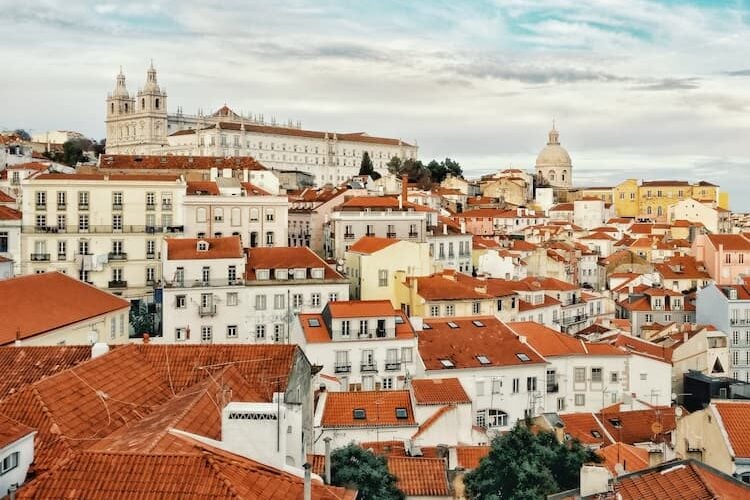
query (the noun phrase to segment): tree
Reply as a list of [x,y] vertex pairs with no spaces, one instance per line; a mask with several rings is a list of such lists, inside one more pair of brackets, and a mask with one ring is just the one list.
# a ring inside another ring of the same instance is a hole
[[75,139],[67,140],[63,145],[62,163],[71,166],[75,166],[80,161],[85,161],[84,148],[85,144],[81,140]]
[[405,498],[403,493],[396,486],[396,478],[388,471],[386,459],[360,447],[352,443],[347,446],[334,450],[331,454],[331,483],[335,485],[358,490],[359,494],[357,498],[364,500],[401,500]]
[[560,444],[553,433],[542,432],[536,435],[530,432],[525,426],[517,425],[510,431],[493,439],[489,455],[481,461],[479,467],[465,475],[465,484],[472,498],[521,500],[543,498],[549,494],[578,486],[580,468],[584,463],[601,461],[598,457],[575,440]]
[[402,162],[400,158],[396,156],[395,156],[390,159],[386,165],[388,169],[388,171],[392,174],[398,174],[401,168],[402,164]]
[[26,141],[31,141],[31,136],[26,130],[22,129],[16,129],[15,131],[14,129],[14,134],[18,136],[21,140]]
[[370,176],[374,180],[378,180],[381,176],[374,169],[374,167],[368,152],[365,150],[362,160],[360,168],[359,175],[366,175]]
[[462,177],[462,169],[458,162],[454,161],[446,157],[444,161],[438,162],[436,160],[432,160],[427,166],[431,173],[432,181],[438,183],[443,181],[449,174],[458,177]]
[[106,139],[102,139],[97,143],[95,142],[92,147],[97,156],[100,155],[104,154],[106,149]]

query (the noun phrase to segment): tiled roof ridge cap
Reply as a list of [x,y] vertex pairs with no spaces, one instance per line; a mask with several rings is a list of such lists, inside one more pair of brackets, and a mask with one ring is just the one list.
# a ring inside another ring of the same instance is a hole
[[206,449],[201,449],[199,453],[202,457],[209,465],[216,475],[224,484],[234,498],[241,498],[230,479],[223,473],[221,468],[217,462],[219,461],[214,453]]

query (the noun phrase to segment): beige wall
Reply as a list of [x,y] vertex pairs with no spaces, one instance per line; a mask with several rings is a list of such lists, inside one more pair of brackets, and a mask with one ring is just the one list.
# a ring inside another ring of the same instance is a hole
[[[53,330],[21,341],[22,346],[76,345],[85,345],[97,342],[105,342],[109,344],[121,344],[129,342],[129,307],[125,308]],[[96,332],[95,338],[89,336],[92,332]],[[115,335],[112,335],[113,322]]]
[[[684,416],[677,421],[676,440],[675,452],[678,458],[697,458],[709,465],[729,475],[734,473],[735,467],[723,434],[719,426],[717,413],[713,409],[713,405],[707,408]],[[688,441],[693,446],[702,448],[702,457],[688,453],[687,446]]]

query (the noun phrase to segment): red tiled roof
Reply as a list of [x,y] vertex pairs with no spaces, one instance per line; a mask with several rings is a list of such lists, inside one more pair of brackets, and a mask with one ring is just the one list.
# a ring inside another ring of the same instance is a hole
[[[544,359],[540,356],[528,345],[521,342],[518,338],[505,324],[493,317],[478,317],[474,318],[455,318],[429,319],[424,321],[425,329],[419,334],[419,351],[427,370],[436,370],[490,367],[545,363]],[[440,360],[449,360],[453,366],[446,366]],[[479,356],[487,357],[487,363],[480,362]],[[452,328],[449,323],[455,324],[458,328]],[[477,326],[474,321],[478,322],[485,326]]]
[[459,467],[467,470],[476,469],[479,465],[482,459],[488,455],[490,451],[490,446],[456,446],[456,453],[457,463]]
[[411,439],[416,439],[430,428],[436,423],[447,413],[456,410],[456,405],[446,405],[440,407],[431,415],[419,425],[419,427],[416,432],[412,435]]
[[635,353],[662,360],[668,363],[671,363],[673,353],[672,349],[648,341],[631,335],[619,334],[614,341],[614,345],[630,352]]
[[550,212],[555,211],[573,211],[574,209],[574,204],[571,202],[567,203],[560,203],[554,206],[549,209]]
[[387,460],[389,470],[397,479],[397,486],[406,496],[447,496],[451,494],[447,478],[445,460],[440,458],[421,458],[395,457],[391,456]]
[[532,243],[528,242],[524,240],[516,240],[512,240],[511,249],[518,251],[534,251],[538,246]]
[[329,302],[327,306],[332,318],[348,318],[378,316],[395,316],[397,313],[389,300],[352,300],[348,301],[337,301]]
[[497,241],[490,239],[481,237],[481,236],[474,235],[472,238],[473,248],[476,249],[498,249],[502,247]]
[[213,167],[221,169],[226,168],[234,169],[265,170],[265,167],[254,158],[249,156],[230,157],[189,156],[167,155],[163,156],[155,155],[148,156],[138,155],[123,155],[105,154],[100,157],[99,169],[128,170],[209,170]]
[[16,199],[6,193],[2,191],[0,191],[0,203],[11,203],[16,201]]
[[559,414],[559,418],[563,421],[565,433],[578,440],[585,445],[594,445],[598,444],[604,446],[612,444],[613,442],[605,429],[597,417],[593,413],[587,412],[579,413]]
[[[654,441],[659,442],[664,439],[666,434],[675,430],[676,426],[674,407],[656,407],[651,409],[624,411],[604,409],[597,416],[612,437],[618,441],[628,444],[634,444]],[[661,424],[661,430],[658,434],[654,432],[654,423]]]
[[750,458],[750,436],[748,433],[748,422],[750,422],[750,402],[742,402],[714,401],[712,404],[720,416],[725,430],[734,453],[734,456],[738,458]]
[[[307,343],[323,343],[332,341],[332,337],[323,314],[316,314],[299,314],[299,321],[304,333],[305,337]],[[402,323],[396,323],[395,339],[413,339],[416,335],[412,326],[407,316],[401,310],[393,310],[391,307],[389,316],[397,316],[402,318]],[[370,316],[374,314],[369,313],[364,316]],[[318,322],[312,321],[312,325],[310,320],[316,320]]]
[[339,207],[345,209],[352,208],[393,208],[398,209],[399,201],[396,197],[390,196],[356,196],[348,199]]
[[349,249],[349,251],[368,255],[381,250],[401,241],[394,238],[388,238],[364,236],[354,243]]
[[217,183],[213,181],[187,181],[186,195],[198,195],[202,194],[213,195],[219,195],[220,193]]
[[43,171],[49,169],[49,163],[35,162],[29,162],[8,166],[6,170],[30,170]]
[[710,234],[706,236],[713,246],[718,249],[722,244],[725,251],[750,251],[750,240],[739,234]]
[[4,449],[35,430],[19,422],[12,420],[1,414],[0,415],[0,449]]
[[317,255],[308,247],[278,247],[260,248],[247,248],[246,278],[250,280],[256,280],[256,270],[261,269],[266,269],[270,270],[279,269],[289,269],[289,270],[301,268],[310,269],[320,268],[324,270],[324,279],[344,280],[344,277],[329,266]]
[[247,196],[253,195],[258,196],[270,196],[271,194],[270,192],[259,187],[251,183],[247,182],[242,182],[240,183],[244,190]]
[[[240,456],[179,436],[189,446],[183,453],[132,453],[85,451],[76,455],[57,468],[32,480],[18,491],[17,498],[84,498],[94,500],[157,498],[205,499],[238,498],[276,500],[303,497],[303,479],[292,474]],[[323,500],[355,499],[356,492],[342,488],[324,485],[314,480],[312,487],[312,498]]]
[[[323,427],[413,427],[417,425],[414,416],[409,391],[403,390],[396,390],[392,391],[338,392],[328,392],[321,422]],[[363,409],[365,413],[365,419],[354,419],[354,409]],[[407,418],[396,418],[396,408],[405,408],[407,414]]]
[[615,476],[623,472],[617,470],[616,465],[620,464],[625,472],[635,472],[649,467],[649,454],[648,450],[623,443],[618,442],[616,443],[596,450],[596,454],[600,456],[603,460],[602,464]]
[[519,312],[525,312],[527,311],[562,304],[559,300],[555,299],[548,295],[544,295],[544,302],[538,304],[532,303],[527,302],[523,300],[519,300]]
[[471,403],[471,400],[465,391],[458,378],[440,378],[436,379],[413,379],[411,383],[415,399],[417,404],[430,405],[459,404],[466,403]]
[[682,279],[702,279],[709,280],[710,276],[702,263],[698,263],[694,256],[674,256],[661,263],[654,264],[656,271],[665,279],[677,280]]
[[13,343],[17,338],[24,339],[116,311],[120,311],[126,314],[130,305],[128,301],[98,289],[61,273],[52,272],[13,278],[0,281],[0,319],[0,345]]
[[487,283],[475,278],[458,273],[452,272],[443,272],[429,276],[413,277],[408,277],[407,282],[417,281],[417,292],[422,298],[433,301],[440,300],[455,300],[488,299],[492,297],[485,291],[478,290]]
[[[165,241],[167,245],[167,256],[168,260],[191,260],[220,259],[238,259],[243,257],[243,250],[240,238],[237,236],[228,236],[230,237],[208,238],[166,238]],[[204,251],[198,249],[198,242],[208,242],[208,249]]]
[[76,346],[58,345],[54,346],[24,346],[0,347],[0,371],[3,375],[0,379],[0,400],[18,391],[23,387],[77,365],[91,358],[91,346],[86,345]]
[[530,345],[543,356],[589,355],[604,356],[622,356],[627,354],[611,345],[589,343],[562,333],[535,322],[516,322],[507,324],[515,332],[526,337]]
[[22,212],[9,207],[0,205],[0,220],[22,220]]

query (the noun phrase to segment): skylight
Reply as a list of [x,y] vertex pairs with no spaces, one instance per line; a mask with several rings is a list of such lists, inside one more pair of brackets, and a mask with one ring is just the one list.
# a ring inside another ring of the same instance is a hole
[[618,428],[622,428],[622,424],[620,419],[618,418],[610,418],[609,421],[612,425],[613,427]]
[[429,324],[425,323],[423,323],[423,327],[422,325],[423,330],[431,330],[432,328]]
[[450,328],[455,329],[459,328],[458,324],[457,324],[454,322],[448,322],[447,324]]
[[353,418],[356,420],[362,420],[366,419],[366,413],[365,409],[361,408],[357,408],[353,410]]
[[602,437],[600,432],[596,430],[592,430],[591,433],[592,436],[598,439]]
[[407,419],[408,417],[408,413],[406,408],[398,407],[400,408],[396,408],[395,413],[397,419]]
[[474,326],[480,327],[484,327],[485,325],[482,321],[476,320],[474,320],[471,322],[475,325]]
[[490,364],[490,360],[485,356],[483,355],[479,355],[478,354],[477,359],[480,363],[480,364],[485,365]]
[[310,327],[319,327],[320,325],[320,323],[318,319],[316,318],[312,318],[307,320]]
[[527,362],[531,361],[531,360],[527,354],[523,353],[516,353],[517,358],[521,361],[523,362]]
[[455,366],[453,362],[449,359],[440,359],[440,361],[443,367],[448,368],[454,368]]

